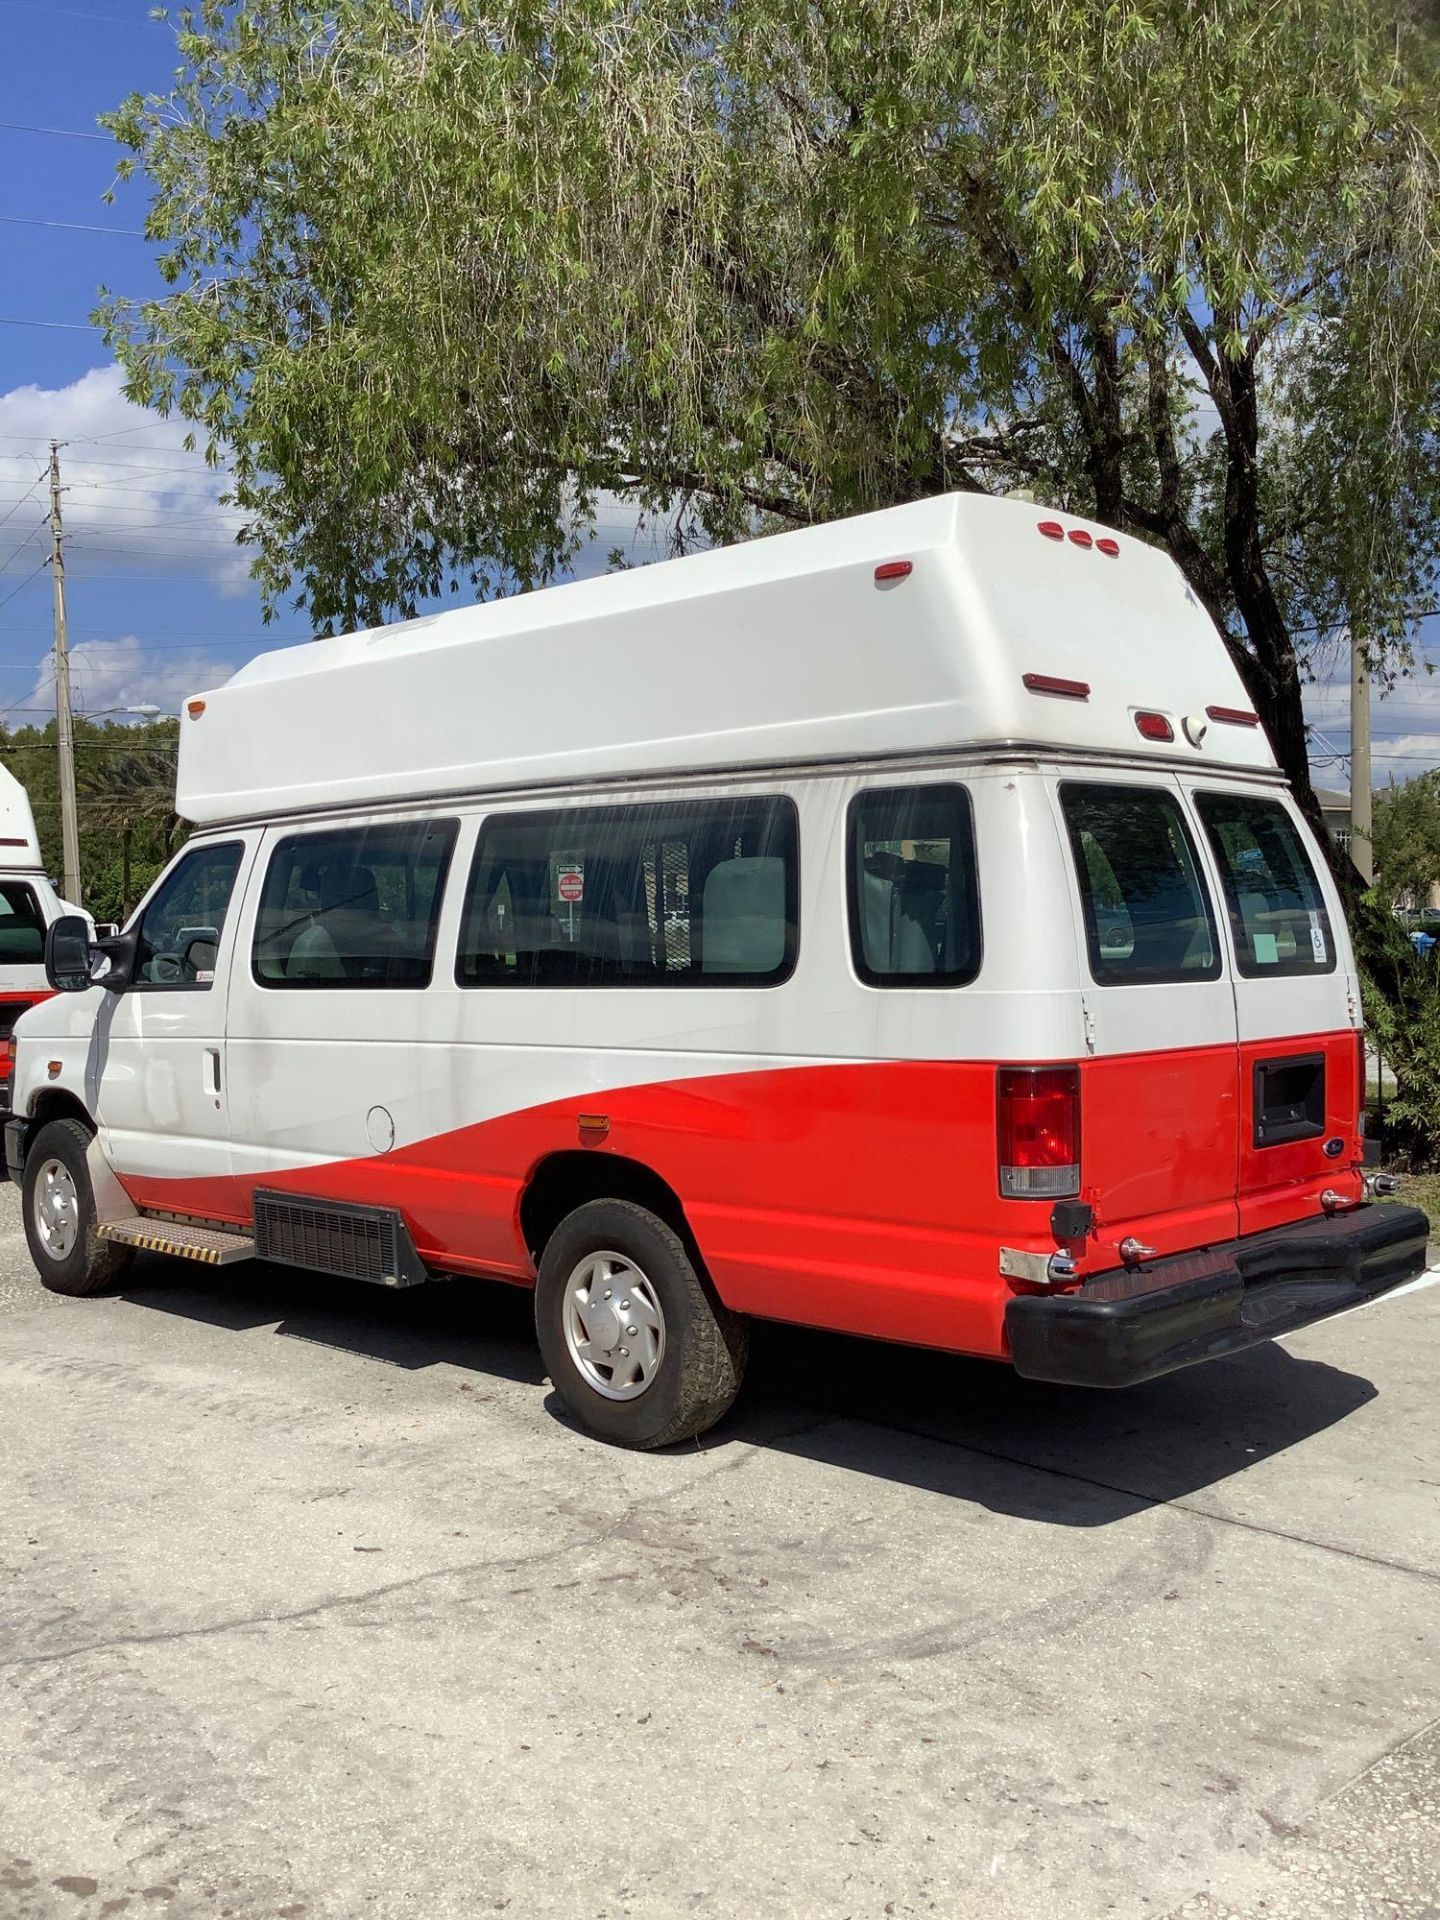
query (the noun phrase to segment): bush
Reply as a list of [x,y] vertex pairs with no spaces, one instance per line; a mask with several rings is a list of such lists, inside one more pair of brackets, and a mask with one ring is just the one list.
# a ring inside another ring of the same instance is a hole
[[1420,1172],[1440,1167],[1440,947],[1429,957],[1418,954],[1406,933],[1384,903],[1367,894],[1355,914],[1356,945],[1363,957],[1361,965],[1362,1000],[1371,1042],[1396,1078],[1396,1092],[1386,1100],[1383,1148],[1387,1161]]

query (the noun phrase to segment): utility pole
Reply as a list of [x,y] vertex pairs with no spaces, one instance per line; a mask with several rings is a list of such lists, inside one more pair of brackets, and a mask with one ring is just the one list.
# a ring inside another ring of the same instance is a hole
[[63,897],[75,907],[82,904],[68,646],[59,457],[59,443],[52,440],[50,460],[50,518],[52,537],[52,590],[56,695],[58,779],[62,825]]
[[1371,723],[1370,673],[1364,645],[1352,627],[1349,634],[1351,663],[1350,690],[1351,779],[1350,784],[1351,858],[1368,886],[1374,880],[1372,825]]

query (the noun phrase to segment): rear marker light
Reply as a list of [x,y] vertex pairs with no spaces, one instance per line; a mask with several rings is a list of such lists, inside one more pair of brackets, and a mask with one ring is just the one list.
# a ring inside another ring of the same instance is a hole
[[1039,532],[1048,539],[1059,542],[1064,540],[1064,529],[1061,523],[1047,520],[1037,523]]
[[1079,700],[1088,700],[1091,691],[1089,683],[1038,673],[1026,673],[1023,677],[1023,685],[1031,692]]
[[202,699],[192,699],[186,703],[187,714],[193,719],[197,719],[202,716],[206,709],[206,702]]
[[902,580],[908,577],[913,570],[913,562],[906,560],[896,560],[877,565],[874,571],[874,579],[878,583]]
[[1206,713],[1210,721],[1247,727],[1257,727],[1259,723],[1259,715],[1252,711],[1214,705],[1206,707]]
[[1118,557],[1120,553],[1120,547],[1118,542],[1111,538],[1106,537],[1098,539],[1095,543],[1096,550],[1108,557]]
[[1171,743],[1174,739],[1174,729],[1168,718],[1161,713],[1150,711],[1136,711],[1135,722],[1140,735],[1148,740]]
[[1004,1197],[1054,1199],[1078,1194],[1080,1187],[1080,1094],[1078,1065],[1035,1067],[1000,1067],[997,1074],[997,1138],[1000,1192]]
[[1071,529],[1067,538],[1074,544],[1080,547],[1088,549],[1093,545],[1093,539],[1090,533],[1084,529]]

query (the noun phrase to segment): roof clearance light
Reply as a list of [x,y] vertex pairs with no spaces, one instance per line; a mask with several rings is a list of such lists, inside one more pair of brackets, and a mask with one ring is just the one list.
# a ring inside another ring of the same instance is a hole
[[1059,522],[1046,520],[1037,523],[1039,532],[1045,537],[1054,541],[1064,541],[1064,528]]
[[1170,721],[1164,714],[1152,711],[1138,710],[1135,714],[1135,722],[1139,732],[1145,739],[1160,742],[1172,742],[1174,738],[1174,730]]
[[1119,543],[1112,538],[1102,537],[1095,542],[1097,551],[1109,557],[1119,557],[1120,551]]
[[1026,673],[1023,677],[1023,684],[1030,692],[1080,700],[1088,700],[1091,691],[1089,683],[1038,673]]
[[1071,542],[1080,547],[1088,549],[1093,545],[1092,535],[1086,530],[1082,528],[1070,529],[1068,537]]
[[202,699],[192,699],[186,703],[186,710],[191,719],[197,719],[206,711],[206,702]]
[[1209,719],[1215,722],[1253,728],[1259,725],[1259,715],[1252,711],[1214,705],[1206,707],[1206,713]]
[[894,560],[877,565],[873,573],[876,583],[882,583],[907,579],[913,570],[913,563],[909,560]]

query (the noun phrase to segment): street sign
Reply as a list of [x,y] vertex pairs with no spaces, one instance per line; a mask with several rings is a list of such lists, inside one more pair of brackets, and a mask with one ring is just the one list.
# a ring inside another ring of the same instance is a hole
[[567,870],[559,873],[557,883],[558,894],[561,901],[569,903],[577,903],[583,900],[584,890],[584,881],[583,872],[576,870]]

